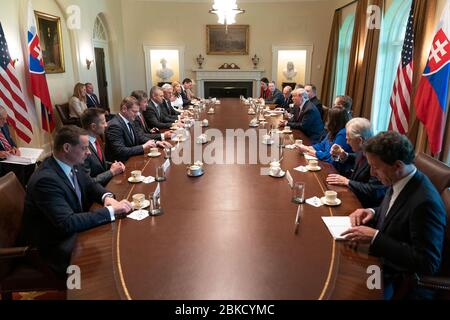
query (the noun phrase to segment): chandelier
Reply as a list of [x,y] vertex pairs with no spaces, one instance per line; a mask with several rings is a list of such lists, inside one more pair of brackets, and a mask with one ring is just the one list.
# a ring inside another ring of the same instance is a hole
[[236,22],[236,15],[246,12],[238,7],[235,0],[215,0],[211,10],[209,10],[209,13],[216,14],[218,17],[218,23],[227,25],[232,24]]

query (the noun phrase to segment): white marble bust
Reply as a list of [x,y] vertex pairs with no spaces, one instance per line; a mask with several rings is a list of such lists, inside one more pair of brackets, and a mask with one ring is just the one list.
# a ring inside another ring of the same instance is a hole
[[157,70],[156,74],[161,81],[168,81],[174,74],[173,70],[172,70],[169,68],[167,68],[167,60],[164,58],[163,57],[160,61],[162,68]]
[[296,70],[293,62],[292,61],[288,61],[290,62],[287,62],[287,66],[286,69],[283,70],[283,74],[286,79],[286,80],[291,81],[295,78],[297,74],[297,70]]

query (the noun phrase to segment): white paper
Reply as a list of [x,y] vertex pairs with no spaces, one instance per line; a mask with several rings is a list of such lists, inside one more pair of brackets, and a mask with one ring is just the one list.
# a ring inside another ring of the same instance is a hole
[[308,200],[307,198],[306,203],[310,205],[318,208],[324,205],[322,203],[320,199],[321,198],[315,197],[309,199]]
[[288,169],[286,172],[286,179],[287,179],[289,184],[291,188],[291,190],[294,186],[293,178],[292,177]]
[[129,218],[138,221],[144,220],[145,218],[149,217],[149,212],[146,210],[138,210],[131,213],[131,214],[127,216]]
[[143,181],[144,184],[150,184],[156,181],[154,177],[152,176],[148,176],[150,177],[146,177]]
[[307,168],[304,166],[300,166],[296,168],[294,168],[294,170],[304,173],[308,172]]
[[170,166],[170,160],[168,159],[164,162],[163,167],[164,172],[168,171],[167,170]]
[[319,160],[315,157],[311,156],[307,154],[304,154],[304,156],[307,161],[312,160]]
[[27,148],[19,148],[21,155],[22,156],[17,156],[11,155],[4,161],[1,162],[7,163],[23,165],[35,164],[43,152],[44,151],[43,149]]
[[344,217],[322,217],[323,220],[331,234],[335,240],[345,240],[345,236],[340,235],[351,228],[351,223],[349,215]]

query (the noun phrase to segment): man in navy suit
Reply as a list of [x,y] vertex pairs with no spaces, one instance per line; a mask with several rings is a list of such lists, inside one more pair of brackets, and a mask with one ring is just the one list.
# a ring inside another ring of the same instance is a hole
[[171,117],[166,114],[163,110],[164,95],[162,89],[156,86],[150,90],[150,99],[149,104],[147,109],[144,113],[144,117],[149,128],[167,129],[171,128],[174,124],[178,122],[175,117]]
[[0,177],[5,175],[10,172],[14,172],[16,176],[23,186],[25,187],[30,177],[33,173],[35,169],[35,164],[29,165],[23,165],[6,163],[2,163],[1,161],[6,159],[9,155],[21,156],[20,152],[11,136],[7,122],[8,117],[7,112],[4,108],[0,106],[0,173]]
[[189,93],[188,91],[192,89],[193,84],[192,80],[188,78],[186,78],[185,80],[184,78],[181,88],[181,95],[183,102],[183,107],[185,108],[189,107],[192,103],[191,99],[189,97]]
[[134,126],[134,121],[139,111],[138,101],[132,96],[126,98],[122,101],[120,111],[109,123],[105,133],[106,139],[106,144],[105,151],[108,161],[119,161],[126,162],[131,156],[142,155],[149,152],[151,148],[158,146],[162,147],[171,146],[171,144],[167,142],[148,140],[141,132],[136,130]]
[[125,172],[125,165],[121,162],[116,162],[112,163],[107,161],[104,152],[102,145],[103,143],[100,137],[104,135],[107,124],[105,116],[105,112],[103,109],[91,108],[84,111],[81,118],[82,127],[88,132],[90,154],[86,159],[84,165],[87,172],[94,180],[104,186],[106,186],[113,177]]
[[[87,175],[83,167],[86,157],[90,155],[89,140],[88,134],[83,129],[73,126],[67,126],[62,128],[57,132],[54,140],[53,155],[44,161],[31,178],[27,188],[19,244],[33,247],[38,249],[40,255],[53,270],[61,276],[65,275],[69,264],[77,233],[114,221],[118,218],[122,218],[132,210],[132,204],[125,200],[118,202],[113,198],[113,194],[109,192]],[[104,206],[95,210],[90,209],[93,203],[98,203]]]
[[266,98],[265,101],[266,104],[275,104],[280,107],[282,107],[284,102],[284,98],[283,94],[280,90],[276,88],[275,82],[270,82],[268,86],[269,90],[269,97]]
[[174,121],[178,121],[178,117],[180,114],[173,107],[171,103],[171,99],[173,96],[173,89],[172,85],[168,84],[162,85],[163,95],[162,112],[168,117]]
[[440,270],[446,222],[446,210],[439,194],[428,178],[414,166],[414,150],[412,145],[406,137],[396,132],[384,132],[368,140],[364,148],[372,174],[380,180],[388,189],[385,197],[380,206],[374,209],[359,209],[350,215],[352,228],[343,233],[348,240],[370,244],[371,254],[381,257],[383,265],[384,287],[384,295],[386,299],[399,298],[421,299],[426,298],[432,298],[432,294],[427,290],[416,287],[414,281],[416,275],[434,275]]
[[302,131],[310,140],[311,144],[314,144],[320,142],[324,129],[324,125],[320,113],[314,104],[309,101],[307,93],[304,89],[298,89],[293,91],[292,96],[294,104],[294,111],[292,117],[287,121],[281,121],[280,126],[289,126],[293,129],[298,129]]
[[318,99],[317,94],[317,89],[315,85],[311,84],[307,84],[306,86],[305,84],[305,89],[308,95],[309,100],[314,104],[319,111],[321,115],[322,119],[323,117],[323,107],[322,102]]

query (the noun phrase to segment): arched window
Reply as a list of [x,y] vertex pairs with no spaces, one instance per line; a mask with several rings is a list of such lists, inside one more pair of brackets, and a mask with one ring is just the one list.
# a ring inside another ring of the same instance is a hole
[[340,95],[344,95],[345,93],[348,71],[353,31],[354,30],[355,14],[349,14],[343,23],[340,29],[339,36],[339,44],[337,61],[336,74],[335,92],[334,96]]
[[93,40],[96,41],[107,42],[108,40],[108,35],[105,27],[102,21],[98,15],[95,21],[93,33]]
[[390,99],[392,92],[397,70],[400,62],[401,54],[412,0],[394,0],[391,5],[382,21],[377,66],[372,109],[372,122],[375,133],[388,130],[391,114]]

